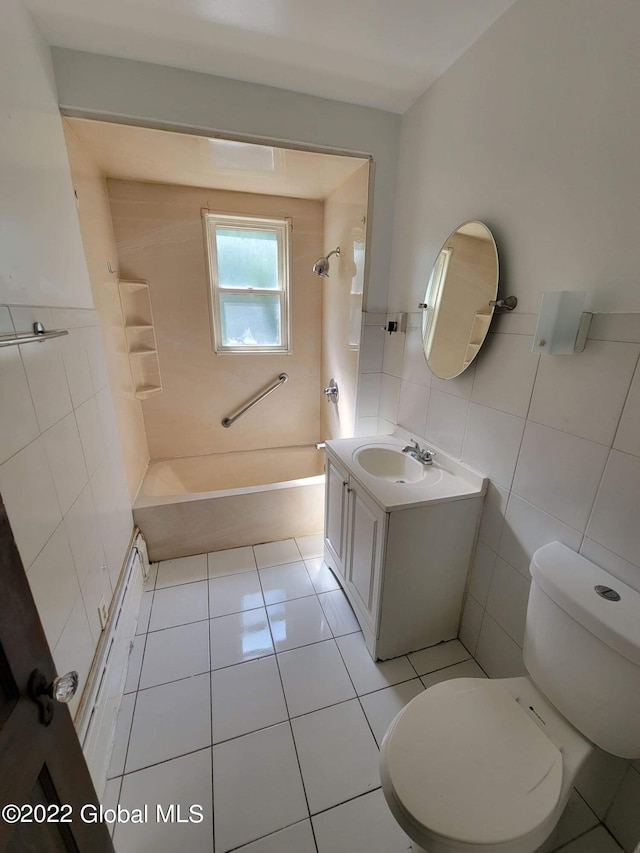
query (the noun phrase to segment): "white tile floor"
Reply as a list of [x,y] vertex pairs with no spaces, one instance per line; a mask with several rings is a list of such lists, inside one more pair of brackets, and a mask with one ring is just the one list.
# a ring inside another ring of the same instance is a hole
[[[353,613],[330,570],[323,564],[320,535],[167,561],[158,565],[144,597],[120,713],[104,803],[132,809],[148,803],[152,820],[142,825],[120,824],[114,832],[117,853],[214,853],[400,853],[412,847],[389,813],[380,790],[377,750],[388,724],[405,703],[438,680],[463,676],[485,676],[460,642],[454,641],[376,665],[371,661]],[[563,848],[569,853],[613,853],[620,850],[576,792],[546,851]],[[203,806],[203,822],[162,824],[155,821],[155,803],[181,805],[183,818],[192,804]]]

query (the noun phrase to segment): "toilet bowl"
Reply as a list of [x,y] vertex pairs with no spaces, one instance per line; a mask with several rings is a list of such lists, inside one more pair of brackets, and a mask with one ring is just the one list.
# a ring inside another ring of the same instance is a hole
[[392,814],[414,843],[414,850],[429,853],[533,853],[550,836],[566,805],[577,774],[596,746],[626,758],[640,757],[640,732],[636,724],[640,691],[640,594],[559,543],[551,543],[535,553],[531,566],[532,581],[525,628],[524,661],[530,676],[494,680],[463,678],[439,682],[412,700],[393,720],[381,745],[380,772],[383,791]]
[[381,780],[387,803],[399,824],[421,850],[436,853],[459,851],[526,853],[536,850],[552,831],[567,802],[576,775],[594,746],[565,721],[526,677],[497,680],[465,678],[441,682],[415,698],[393,721],[381,745]]

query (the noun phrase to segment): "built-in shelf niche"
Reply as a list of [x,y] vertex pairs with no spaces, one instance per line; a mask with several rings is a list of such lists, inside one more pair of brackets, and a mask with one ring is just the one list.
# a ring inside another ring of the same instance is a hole
[[139,399],[145,399],[161,391],[162,386],[151,303],[149,285],[147,281],[129,281],[119,280],[118,286],[129,359],[135,396]]

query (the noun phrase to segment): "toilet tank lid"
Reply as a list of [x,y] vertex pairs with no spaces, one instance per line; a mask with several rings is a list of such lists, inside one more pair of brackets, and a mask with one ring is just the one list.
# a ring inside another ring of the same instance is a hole
[[[552,542],[538,549],[533,555],[530,568],[533,581],[559,606],[586,629],[617,652],[636,664],[640,666],[640,593],[559,542]],[[611,588],[621,597],[614,601],[600,595],[595,590],[596,586]]]

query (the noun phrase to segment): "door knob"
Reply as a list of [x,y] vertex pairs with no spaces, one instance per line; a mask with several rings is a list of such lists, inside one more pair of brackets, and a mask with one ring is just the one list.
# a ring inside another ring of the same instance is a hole
[[28,687],[29,696],[38,704],[40,711],[40,722],[47,727],[52,722],[54,711],[53,700],[66,704],[72,700],[78,687],[79,679],[77,671],[71,671],[62,676],[57,676],[50,682],[40,670],[36,669],[31,674]]

